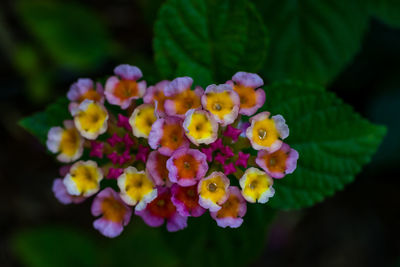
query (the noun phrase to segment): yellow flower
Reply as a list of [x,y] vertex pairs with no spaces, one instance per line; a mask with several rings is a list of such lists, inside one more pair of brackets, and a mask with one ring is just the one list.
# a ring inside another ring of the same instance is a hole
[[282,143],[281,139],[285,139],[289,135],[289,131],[288,127],[285,122],[284,118],[280,115],[272,116],[272,118],[269,118],[270,114],[269,112],[262,112],[251,118],[250,119],[251,124],[246,131],[246,135],[250,141],[254,149],[259,150],[263,149],[271,153],[277,150],[281,147]]
[[234,91],[230,85],[226,84],[222,84],[217,86],[213,84],[207,87],[204,94],[201,99],[202,103],[204,109],[208,110],[218,123],[219,122],[223,127],[234,122],[238,115],[239,110],[240,100],[238,94]]
[[54,153],[59,153],[57,159],[62,162],[71,162],[76,160],[82,155],[83,151],[83,139],[75,127],[73,121],[67,120],[69,121],[64,121],[64,128],[60,127],[53,127],[49,130],[46,144],[49,150]]
[[265,172],[253,167],[247,169],[247,170],[239,181],[240,185],[242,189],[242,194],[245,199],[249,202],[255,203],[257,201],[260,203],[265,203],[274,195],[273,182],[272,178]]
[[186,136],[188,137],[190,141],[196,145],[203,144],[208,144],[212,143],[217,139],[218,131],[218,125],[214,118],[208,112],[204,110],[194,109],[190,109],[186,114],[185,119],[183,123],[183,127],[185,131]]
[[134,206],[136,205],[136,210],[143,210],[146,206],[146,205],[157,197],[157,190],[153,182],[147,172],[143,171],[139,171],[134,167],[129,167],[124,170],[124,172],[118,179],[118,185],[120,189],[120,194],[122,199],[129,205]]
[[93,161],[89,160],[90,161],[80,161],[73,164],[69,172],[64,179],[63,182],[66,187],[67,191],[70,195],[79,196],[83,196],[88,197],[98,192],[100,187],[100,182],[103,178],[103,174],[100,168],[98,168],[97,163]]
[[153,124],[157,119],[155,106],[151,104],[142,104],[135,109],[130,118],[129,121],[133,131],[133,134],[137,137],[149,138],[148,137],[150,132]]
[[230,183],[229,179],[221,172],[213,172],[207,177],[199,181],[198,187],[199,197],[199,203],[203,208],[208,209],[212,212],[215,212],[221,209],[221,205],[229,198],[228,189]]
[[84,100],[79,106],[74,116],[74,121],[76,127],[83,137],[92,140],[96,139],[100,134],[104,133],[107,129],[107,125],[108,115],[107,111],[103,105],[97,102],[94,102],[90,100]]

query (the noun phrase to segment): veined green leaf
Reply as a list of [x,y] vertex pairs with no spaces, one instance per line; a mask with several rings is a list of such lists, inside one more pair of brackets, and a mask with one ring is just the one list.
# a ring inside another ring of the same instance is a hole
[[271,42],[265,66],[265,76],[274,81],[286,79],[297,79],[318,84],[325,85],[335,78],[352,59],[359,49],[367,25],[368,19],[366,3],[358,0],[337,0],[333,1],[305,0],[298,1],[288,0],[277,1],[273,0],[255,0],[270,33]]
[[241,0],[225,0],[221,1],[209,0],[169,0],[161,7],[155,27],[155,33],[154,46],[156,63],[161,74],[166,78],[172,79],[176,77],[185,75],[193,77],[196,83],[205,86],[212,83],[224,82],[239,70],[258,71],[262,65],[266,54],[268,41],[266,30],[259,15],[251,3]]
[[372,124],[358,114],[348,105],[344,103],[332,93],[321,90],[316,87],[298,82],[284,82],[271,85],[267,90],[267,103],[265,108],[275,114],[280,114],[284,116],[290,129],[290,134],[286,142],[299,152],[298,166],[294,173],[281,180],[276,180],[274,185],[276,192],[270,203],[272,207],[280,209],[294,209],[309,206],[320,201],[340,190],[347,184],[353,181],[356,174],[360,172],[362,166],[368,163],[381,142],[386,131],[385,127]]

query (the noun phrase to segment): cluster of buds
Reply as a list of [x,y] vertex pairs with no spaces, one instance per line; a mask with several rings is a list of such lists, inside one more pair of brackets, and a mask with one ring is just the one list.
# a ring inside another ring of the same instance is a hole
[[109,77],[104,86],[89,79],[80,79],[72,85],[67,95],[70,101],[69,108],[71,119],[64,122],[63,127],[53,127],[48,131],[47,148],[58,155],[56,159],[67,164],[60,169],[60,177],[53,182],[53,193],[62,204],[79,203],[94,196],[91,208],[92,215],[98,217],[92,225],[105,236],[112,237],[118,236],[131,219],[132,211],[150,226],[157,227],[166,222],[167,231],[176,231],[186,227],[188,216],[199,217],[207,211],[220,227],[240,227],[247,210],[247,203],[265,203],[274,195],[273,178],[279,179],[295,170],[299,153],[281,140],[289,136],[289,130],[282,115],[270,116],[269,111],[254,115],[265,103],[265,92],[261,87],[264,81],[256,74],[239,72],[224,84],[207,86],[205,90],[198,86],[192,89],[193,80],[189,77],[179,77],[171,81],[162,81],[149,88],[142,79],[142,72],[136,66],[120,65],[114,69],[114,76]]

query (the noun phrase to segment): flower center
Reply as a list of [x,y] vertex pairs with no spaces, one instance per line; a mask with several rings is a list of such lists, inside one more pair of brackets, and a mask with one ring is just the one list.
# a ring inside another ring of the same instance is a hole
[[195,195],[195,191],[191,189],[187,191],[187,195],[190,197],[194,197]]
[[217,185],[214,183],[209,183],[208,186],[208,190],[211,192],[215,192],[217,188]]
[[269,164],[272,166],[276,165],[277,161],[275,157],[271,157],[273,158],[270,158]]
[[157,201],[157,206],[162,207],[165,205],[165,200],[163,199],[161,199]]
[[266,130],[263,128],[262,128],[258,130],[258,135],[259,139],[264,140],[266,138],[267,134]]
[[252,189],[255,189],[257,186],[258,182],[256,181],[252,181],[249,186],[251,190]]
[[197,124],[196,126],[196,130],[199,131],[201,131],[203,127],[202,124]]
[[189,169],[191,165],[190,164],[189,162],[184,162],[184,167],[185,169]]
[[215,103],[213,106],[213,109],[219,111],[222,109],[221,105],[219,103]]

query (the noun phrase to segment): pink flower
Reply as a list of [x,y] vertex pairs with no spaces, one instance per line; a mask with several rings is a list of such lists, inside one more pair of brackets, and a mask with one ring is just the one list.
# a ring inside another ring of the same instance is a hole
[[231,85],[234,91],[239,95],[240,101],[240,108],[239,113],[244,115],[249,116],[253,115],[265,102],[265,93],[263,89],[255,90],[260,87],[264,85],[262,78],[256,74],[252,73],[242,72],[238,72],[232,77],[232,81],[228,81],[227,84]]
[[113,167],[109,168],[109,173],[108,171],[107,178],[110,179],[118,179],[118,177],[122,174],[124,169],[122,168],[111,168]]
[[136,155],[136,160],[140,160],[145,163],[146,163],[148,155],[150,151],[150,148],[143,146],[140,144],[139,143],[138,151]]
[[182,126],[183,120],[177,117],[171,116],[166,117],[158,119],[152,126],[149,136],[148,140],[149,146],[153,149],[158,149],[159,152],[164,155],[169,156],[176,150],[183,147],[189,147],[189,142],[185,135],[184,130]]
[[214,160],[220,163],[221,164],[225,164],[225,162],[227,158],[226,156],[220,153],[218,153],[214,158]]
[[118,114],[118,119],[117,126],[120,127],[124,128],[128,131],[131,132],[132,130],[132,128],[129,122],[129,118],[125,116],[121,115],[123,114]]
[[157,108],[157,111],[158,115],[163,117],[167,114],[165,114],[164,104],[165,106],[165,101],[170,98],[165,96],[164,91],[170,82],[171,81],[165,80],[164,80],[154,85],[156,86],[152,86],[148,87],[146,93],[143,98],[144,103],[155,104],[156,104]]
[[232,148],[228,146],[225,146],[220,149],[223,154],[229,158],[234,156],[234,154]]
[[95,141],[91,141],[91,146],[90,157],[94,157],[103,158],[103,153],[104,143]]
[[215,142],[211,143],[210,146],[214,151],[218,149],[222,149],[224,146],[222,142],[222,139],[220,138],[218,138]]
[[170,186],[171,182],[169,181],[168,174],[168,170],[166,166],[166,163],[169,157],[162,154],[158,151],[152,151],[149,155],[146,164],[146,168],[147,170],[154,182],[156,186],[161,186],[166,184],[166,186]]
[[[115,105],[119,105],[122,109],[126,109],[130,106],[132,99],[137,99],[143,96],[146,90],[146,82],[144,81],[136,82],[142,77],[142,73],[139,68],[125,64],[117,66],[114,70],[116,76],[112,76],[106,81],[105,90],[105,95],[109,103]],[[116,77],[119,76],[120,78]]]
[[229,124],[223,134],[224,136],[229,137],[233,140],[232,141],[236,142],[238,139],[238,138],[242,132],[242,130],[238,129],[235,128],[230,125]]
[[77,196],[71,195],[68,193],[66,188],[61,178],[58,178],[54,180],[52,188],[53,193],[60,203],[64,204],[64,205],[73,203],[76,204],[83,202],[86,198],[81,196]]
[[132,212],[131,208],[126,205],[122,200],[118,194],[114,190],[110,188],[106,188],[97,195],[93,201],[92,205],[91,210],[93,216],[102,216],[94,221],[93,224],[94,228],[101,232],[104,236],[112,238],[120,235],[123,230],[123,227],[129,223],[131,216]]
[[72,102],[69,105],[69,111],[74,115],[80,103],[84,101],[85,99],[92,100],[97,102],[104,103],[104,92],[103,88],[100,83],[96,83],[96,88],[94,88],[94,84],[92,80],[86,78],[77,79],[78,81],[71,85],[70,89],[67,94],[67,98]]
[[236,169],[234,164],[232,163],[230,163],[223,166],[223,167],[225,175],[228,175],[236,172]]
[[172,81],[166,86],[164,90],[164,94],[167,98],[164,103],[165,113],[170,116],[176,116],[182,118],[184,118],[187,111],[191,109],[201,108],[201,97],[204,92],[202,88],[198,87],[197,86],[195,90],[191,90],[193,79],[189,77],[178,77]]
[[169,188],[161,187],[157,188],[158,195],[154,200],[147,204],[146,208],[140,211],[136,210],[135,214],[139,216],[143,219],[146,224],[152,227],[158,227],[162,225],[166,219],[167,222],[167,230],[170,232],[174,232],[183,229],[187,227],[187,216],[183,216],[178,213],[176,208],[171,199],[171,192]]
[[189,216],[198,217],[202,215],[206,210],[199,205],[199,197],[197,189],[197,184],[187,187],[182,187],[177,184],[173,184],[171,188],[172,196],[171,200],[177,209],[178,213],[183,216]]
[[257,155],[256,164],[261,167],[264,171],[274,178],[283,178],[286,174],[290,174],[296,169],[297,165],[297,161],[299,156],[298,152],[285,143],[282,143],[281,148],[274,152],[270,153],[265,150],[260,150]]
[[250,154],[242,153],[244,152],[239,151],[238,156],[238,160],[237,158],[236,164],[237,166],[241,166],[245,168],[247,167],[247,163],[250,156]]
[[212,162],[212,154],[214,150],[210,147],[206,148],[201,148],[200,150],[206,155],[207,159],[208,162]]
[[217,222],[218,226],[225,228],[226,227],[236,228],[240,226],[243,222],[243,218],[247,210],[246,201],[241,194],[240,189],[235,186],[230,186],[228,190],[229,192],[229,197],[219,210],[215,212],[210,213],[212,218]]
[[135,143],[133,139],[132,139],[128,133],[126,133],[124,137],[122,139],[123,143],[124,142],[126,147],[128,148],[132,147]]
[[204,177],[208,169],[208,165],[206,161],[206,155],[199,151],[195,149],[182,148],[175,151],[167,161],[167,168],[169,172],[169,178],[171,182],[177,183],[181,186],[191,186],[197,183],[197,181]]
[[120,137],[115,133],[111,136],[113,137],[108,138],[107,141],[113,148],[117,143],[119,143],[123,142],[123,139]]

